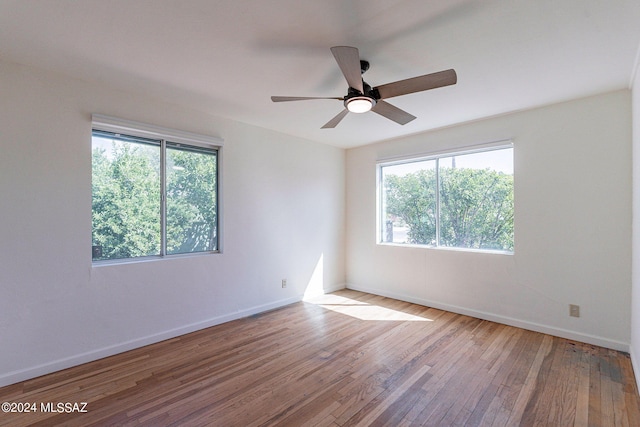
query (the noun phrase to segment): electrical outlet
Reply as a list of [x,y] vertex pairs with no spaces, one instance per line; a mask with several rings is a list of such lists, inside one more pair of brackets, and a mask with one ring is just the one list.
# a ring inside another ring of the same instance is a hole
[[579,305],[570,304],[569,307],[569,315],[572,317],[580,317],[580,309]]
[[287,281],[286,279],[282,279],[282,280],[281,284],[282,288],[286,288],[287,286]]

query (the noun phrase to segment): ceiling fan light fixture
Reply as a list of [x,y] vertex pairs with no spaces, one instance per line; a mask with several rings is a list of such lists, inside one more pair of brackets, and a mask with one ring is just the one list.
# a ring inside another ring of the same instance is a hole
[[369,97],[363,96],[357,96],[345,100],[345,105],[347,109],[351,112],[356,113],[363,113],[367,112],[371,110],[375,104],[375,99]]

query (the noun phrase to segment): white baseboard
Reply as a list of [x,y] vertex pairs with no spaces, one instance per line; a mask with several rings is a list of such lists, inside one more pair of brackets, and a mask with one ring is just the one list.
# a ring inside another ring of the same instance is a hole
[[324,293],[326,294],[334,292],[348,288],[346,287],[348,286],[344,283],[340,284],[337,284],[329,287],[325,287],[324,289]]
[[199,330],[278,308],[301,301],[301,296],[297,296],[267,304],[257,306],[244,310],[209,319],[158,333],[113,345],[39,365],[20,370],[10,372],[0,375],[0,387],[31,379],[43,375],[124,352],[193,332]]
[[[347,284],[346,288],[387,297],[456,313],[524,329],[590,344],[625,352],[630,352],[630,347],[629,343],[614,340],[555,327],[495,314],[442,303],[427,300],[406,295],[351,284]],[[640,365],[637,366],[640,371]]]
[[342,283],[343,284],[336,284],[326,287],[326,286],[321,289],[307,289],[303,296],[303,300],[307,300],[312,299],[316,297],[341,290],[346,288],[346,284]]

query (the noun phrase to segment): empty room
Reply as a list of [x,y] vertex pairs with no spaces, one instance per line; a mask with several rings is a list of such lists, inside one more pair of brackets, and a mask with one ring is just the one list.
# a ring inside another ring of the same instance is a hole
[[635,0],[353,0],[0,0],[0,426],[242,426],[629,426],[640,425],[640,5]]

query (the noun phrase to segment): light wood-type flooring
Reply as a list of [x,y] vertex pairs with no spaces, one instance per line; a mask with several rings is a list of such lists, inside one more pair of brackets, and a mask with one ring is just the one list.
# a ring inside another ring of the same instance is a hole
[[[640,403],[628,354],[395,300],[349,290],[344,290],[305,302],[225,324],[0,389],[0,402],[37,403],[36,413],[0,413],[0,425],[15,426],[29,425],[102,426],[146,425],[151,426],[383,426],[640,426]],[[58,409],[57,403],[86,403],[86,413],[64,413],[42,412],[41,406]]]

